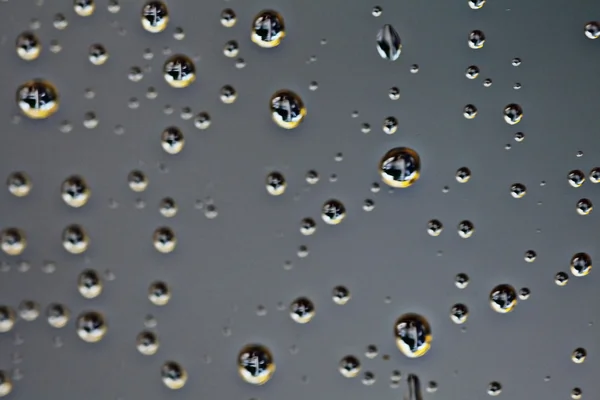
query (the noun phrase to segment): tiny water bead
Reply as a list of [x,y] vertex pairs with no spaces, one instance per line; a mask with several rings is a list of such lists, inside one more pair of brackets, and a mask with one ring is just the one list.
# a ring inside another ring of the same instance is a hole
[[18,309],[19,317],[24,320],[30,322],[35,321],[39,317],[40,313],[40,308],[39,304],[34,301],[28,300],[24,300],[19,304]]
[[485,5],[486,1],[487,0],[468,0],[468,4],[470,8],[475,10],[480,9]]
[[347,378],[353,378],[357,376],[361,369],[360,361],[356,357],[351,355],[347,355],[340,360],[339,366],[339,370],[342,375]]
[[383,182],[392,187],[399,188],[406,188],[414,184],[420,178],[420,158],[417,152],[412,149],[405,147],[398,147],[390,150],[384,155],[379,164],[379,173]]
[[524,257],[525,261],[529,263],[534,262],[537,256],[536,252],[532,250],[528,250],[527,252],[526,250]]
[[586,358],[587,355],[587,351],[583,348],[577,348],[572,352],[571,356],[571,360],[575,363],[580,364],[584,362]]
[[13,195],[17,197],[23,197],[27,196],[30,192],[32,188],[32,183],[30,177],[24,172],[18,171],[10,174],[9,175],[6,182],[9,192]]
[[336,225],[340,223],[345,219],[346,215],[346,210],[344,205],[338,200],[333,199],[325,202],[322,207],[322,211],[321,216],[324,222],[329,225]]
[[365,371],[363,375],[363,377],[361,381],[364,385],[369,386],[373,385],[375,383],[376,379],[374,373],[369,371]]
[[140,67],[134,66],[129,69],[128,75],[128,79],[133,82],[138,82],[142,80],[143,78],[143,72]]
[[440,221],[436,219],[433,219],[428,222],[427,226],[427,230],[428,234],[435,237],[440,235],[443,229],[443,225]]
[[465,75],[468,79],[474,79],[478,77],[480,72],[480,71],[479,67],[473,65],[466,68]]
[[307,111],[302,99],[294,92],[287,90],[280,90],[272,95],[270,102],[270,106],[271,116],[274,122],[280,127],[286,129],[292,129],[297,127],[305,118]]
[[455,176],[458,183],[465,183],[469,181],[471,177],[471,172],[469,168],[465,167],[460,167],[457,171]]
[[460,273],[455,276],[455,286],[460,289],[465,289],[468,285],[470,281],[468,275],[464,273]]
[[388,97],[392,100],[398,100],[400,97],[400,91],[397,87],[393,87],[389,89],[388,93]]
[[46,310],[46,315],[49,325],[55,328],[63,328],[68,323],[70,316],[70,312],[68,308],[62,304],[56,303],[51,303]]
[[183,388],[187,381],[188,377],[187,371],[178,363],[173,361],[168,361],[163,364],[160,371],[163,384],[168,388],[172,390],[177,390]]
[[518,199],[524,197],[526,193],[526,189],[525,185],[518,183],[511,185],[510,192],[512,197]]
[[502,389],[502,385],[498,382],[494,381],[495,382],[491,382],[488,386],[487,393],[491,396],[497,396],[501,393]]
[[239,353],[237,359],[238,373],[245,382],[255,385],[263,385],[271,379],[276,369],[276,366],[272,355],[269,349],[263,345],[255,344],[251,344],[243,347]]
[[159,341],[157,336],[154,332],[148,331],[142,331],[137,335],[136,340],[136,347],[139,352],[144,355],[154,355],[158,351],[159,347]]
[[183,88],[187,87],[195,81],[196,77],[196,70],[193,62],[189,57],[179,54],[173,56],[166,61],[163,67],[163,76],[166,82],[173,88]]
[[42,47],[40,42],[37,36],[30,32],[23,32],[17,37],[16,42],[16,49],[18,56],[22,59],[26,61],[30,61],[34,60],[38,58],[41,52]]
[[309,170],[307,173],[305,178],[307,183],[313,185],[319,182],[320,178],[320,177],[317,171],[313,170]]
[[251,37],[252,42],[263,48],[271,48],[279,46],[281,42],[286,35],[285,26],[283,18],[280,14],[272,10],[263,10],[254,19],[252,24]]
[[487,78],[486,78],[483,83],[484,87],[491,87],[493,82],[492,81],[491,79]]
[[91,16],[93,13],[95,9],[95,4],[94,0],[75,0],[74,3],[74,11],[80,16],[84,17]]
[[365,352],[365,356],[370,359],[372,359],[376,358],[378,354],[378,350],[377,346],[373,345],[368,345]]
[[429,323],[425,318],[418,314],[410,313],[401,316],[396,322],[394,328],[394,332],[396,344],[401,353],[410,358],[417,358],[423,356],[430,350],[432,337],[431,330]]
[[161,215],[168,218],[174,217],[177,214],[178,208],[176,203],[175,200],[169,197],[167,197],[162,199],[159,205],[159,210]]
[[572,274],[577,277],[581,277],[585,276],[589,274],[592,268],[592,260],[590,256],[586,253],[576,253],[571,259],[570,265],[570,269]]
[[580,388],[576,387],[571,390],[571,398],[574,400],[580,400],[582,397],[582,391]]
[[145,174],[141,171],[137,170],[134,170],[129,173],[127,179],[128,181],[128,185],[132,191],[137,192],[142,192],[146,190],[149,183],[148,179]]
[[12,379],[11,378],[7,372],[3,370],[0,370],[0,397],[8,396],[12,391],[13,387]]
[[182,132],[179,128],[171,126],[162,131],[161,138],[161,145],[164,151],[169,154],[174,155],[179,153],[183,148],[185,143],[184,136]]
[[235,58],[239,53],[239,47],[238,42],[234,40],[231,40],[226,43],[224,47],[223,52],[226,57]]
[[554,280],[556,285],[561,286],[565,286],[568,282],[568,277],[567,273],[563,272],[559,272],[555,274]]
[[18,106],[24,115],[32,119],[44,119],[49,117],[58,111],[59,107],[59,99],[57,90],[52,84],[45,80],[38,79],[27,82],[18,87],[16,97]]
[[286,190],[287,184],[285,177],[281,173],[277,172],[272,172],[267,175],[266,182],[266,188],[268,193],[274,196],[278,196],[283,194]]
[[4,305],[0,305],[0,333],[4,333],[8,332],[12,330],[16,322],[16,316],[15,312],[11,307]]
[[518,123],[522,120],[523,115],[523,111],[521,106],[513,103],[506,106],[503,113],[505,122],[510,125],[514,125]]
[[204,130],[208,128],[211,124],[211,120],[210,115],[206,112],[200,112],[194,119],[194,125],[197,129]]
[[227,8],[229,9],[225,9],[221,12],[220,19],[221,24],[225,27],[230,28],[234,26],[237,20],[234,10]]
[[521,288],[519,291],[519,298],[522,300],[527,300],[530,296],[530,289],[526,288]]
[[463,304],[455,304],[455,305],[451,307],[450,313],[450,317],[452,321],[456,324],[463,324],[467,320],[469,312],[467,306]]
[[153,244],[156,250],[164,254],[172,252],[176,248],[177,240],[174,232],[171,228],[165,227],[160,227],[155,230],[153,236]]
[[300,227],[300,231],[303,235],[308,236],[314,234],[316,230],[316,222],[311,218],[304,218],[301,222]]
[[586,23],[584,28],[585,36],[589,39],[598,39],[600,36],[600,23],[595,21],[591,22]]
[[73,175],[64,180],[61,186],[61,196],[64,202],[69,206],[76,208],[84,206],[88,201],[91,195],[91,192],[85,180],[81,176]]
[[372,211],[375,207],[375,205],[374,201],[370,199],[366,199],[363,203],[363,210],[367,212],[368,212]]
[[483,47],[486,39],[485,35],[482,31],[478,30],[473,30],[475,31],[470,32],[468,36],[468,44],[471,49],[479,49]]
[[225,104],[231,104],[235,102],[238,96],[237,91],[233,87],[229,85],[226,85],[221,88],[220,93],[220,100]]
[[401,53],[402,45],[400,36],[393,26],[389,24],[385,24],[377,33],[376,38],[377,50],[381,58],[391,61],[394,61],[398,59]]
[[593,209],[593,205],[591,201],[589,199],[583,198],[585,199],[580,199],[577,203],[576,207],[577,211],[578,214],[583,216],[591,213]]
[[463,116],[467,119],[474,119],[477,115],[478,112],[477,107],[471,104],[469,104],[465,106],[463,110]]
[[86,269],[79,274],[77,282],[77,287],[79,292],[83,297],[87,299],[91,299],[95,298],[101,294],[103,290],[103,283],[101,278],[98,273],[94,270],[90,269]]
[[459,223],[458,228],[458,233],[460,237],[466,239],[466,238],[470,238],[473,234],[475,230],[473,223],[467,220],[464,220]]
[[381,16],[382,12],[382,8],[379,6],[374,6],[371,13],[374,17],[378,17]]
[[141,20],[143,28],[147,31],[153,33],[158,33],[165,30],[169,21],[169,13],[166,4],[161,1],[149,1],[143,6],[141,14]]
[[517,304],[517,295],[515,289],[511,286],[507,284],[500,284],[493,289],[490,293],[489,298],[490,305],[493,310],[499,313],[508,313],[512,311]]
[[591,169],[589,176],[591,182],[595,184],[598,183],[600,183],[600,168],[598,167]]
[[397,131],[398,127],[398,120],[394,117],[387,117],[384,121],[382,129],[383,129],[384,133],[388,134],[389,135],[393,134]]
[[313,318],[315,314],[315,308],[313,302],[309,299],[305,297],[301,297],[293,301],[290,306],[290,315],[293,320],[298,323],[303,324],[310,322]]
[[8,255],[13,256],[21,255],[27,246],[27,240],[24,232],[17,228],[12,227],[4,229],[0,233],[0,246],[3,252]]
[[102,65],[109,59],[109,55],[106,49],[103,45],[99,44],[93,44],[89,49],[89,59],[91,63],[97,66]]
[[90,343],[96,343],[103,339],[107,332],[108,328],[104,317],[101,313],[94,311],[86,311],[79,315],[76,321],[76,330],[79,337],[84,341]]
[[517,57],[518,58],[513,58],[512,63],[511,61],[512,66],[517,67],[521,65],[522,61],[521,59]]
[[148,297],[151,302],[155,305],[159,306],[163,306],[167,304],[171,297],[171,292],[167,284],[161,281],[157,281],[152,283],[149,287],[148,292]]
[[339,305],[344,305],[350,300],[351,296],[350,292],[347,287],[343,286],[337,286],[333,289],[332,294],[332,298],[334,302],[335,303]]
[[89,237],[83,227],[79,225],[74,224],[68,226],[63,230],[62,237],[62,242],[64,249],[68,252],[72,254],[80,254],[84,252],[88,249],[90,242]]
[[569,172],[568,177],[568,181],[571,186],[577,188],[581,186],[585,181],[585,174],[580,170],[573,170]]

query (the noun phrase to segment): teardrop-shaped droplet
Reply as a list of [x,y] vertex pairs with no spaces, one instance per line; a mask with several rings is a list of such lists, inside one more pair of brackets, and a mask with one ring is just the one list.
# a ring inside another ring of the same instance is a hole
[[402,46],[400,37],[396,30],[390,25],[386,24],[381,28],[377,34],[377,49],[379,54],[382,58],[387,60],[394,61],[398,59],[401,53]]

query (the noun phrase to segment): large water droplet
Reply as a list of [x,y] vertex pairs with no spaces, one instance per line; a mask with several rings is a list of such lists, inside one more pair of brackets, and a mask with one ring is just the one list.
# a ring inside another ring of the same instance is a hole
[[266,10],[261,12],[255,17],[252,25],[251,40],[259,46],[265,48],[272,48],[278,46],[286,35],[283,17],[277,12],[270,10]]
[[396,339],[396,344],[399,350],[406,356],[410,358],[417,358],[423,356],[430,350],[432,337],[430,325],[426,319],[420,315],[411,313],[401,316],[396,322],[394,331]]
[[263,385],[271,379],[275,371],[276,367],[271,352],[264,346],[255,344],[246,346],[239,352],[237,361],[238,367],[238,372],[242,379],[250,384],[259,385]]
[[400,147],[389,150],[380,161],[379,166],[379,172],[383,181],[390,186],[398,188],[405,188],[410,186],[416,182],[420,175],[420,157],[414,150],[404,147]]
[[89,311],[79,315],[77,319],[77,333],[80,338],[86,342],[93,343],[100,341],[105,335],[107,331],[107,325],[103,315],[97,312]]
[[147,31],[153,33],[161,32],[166,29],[169,19],[169,13],[166,4],[161,1],[150,1],[143,5],[141,19],[143,28]]
[[307,111],[301,98],[293,92],[288,90],[282,90],[274,93],[270,100],[270,108],[273,121],[279,126],[286,129],[291,129],[295,128],[304,120]]
[[172,361],[168,361],[163,364],[161,368],[161,378],[165,386],[170,389],[174,390],[181,389],[185,384],[187,380],[188,375],[185,369],[178,363]]
[[376,38],[377,44],[377,50],[379,54],[382,58],[387,60],[394,61],[398,59],[401,53],[402,46],[400,37],[396,30],[390,24],[386,24],[381,28],[377,34]]
[[502,284],[497,286],[491,291],[489,296],[490,304],[493,310],[499,313],[507,313],[512,311],[517,304],[517,295],[515,289],[511,286],[506,284]]
[[59,102],[58,93],[55,87],[47,81],[41,80],[31,80],[21,85],[17,91],[17,102],[23,114],[32,119],[44,119],[49,117],[55,113],[59,107]]

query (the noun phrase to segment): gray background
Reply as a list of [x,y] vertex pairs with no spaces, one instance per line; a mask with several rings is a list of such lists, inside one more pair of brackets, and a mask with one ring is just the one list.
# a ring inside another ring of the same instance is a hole
[[[565,399],[577,385],[588,399],[598,394],[598,317],[597,272],[559,287],[552,282],[555,272],[567,271],[572,254],[583,251],[597,258],[598,210],[583,218],[575,212],[576,201],[585,197],[600,204],[599,188],[588,181],[579,189],[569,187],[566,177],[571,168],[588,171],[600,163],[597,130],[600,42],[584,37],[584,23],[600,18],[600,3],[592,0],[490,0],[481,10],[472,11],[465,0],[351,2],[345,1],[168,1],[172,19],[165,33],[151,34],[142,30],[138,16],[143,2],[120,0],[121,12],[110,14],[103,0],[89,19],[76,16],[70,0],[4,0],[0,2],[0,133],[0,177],[21,169],[31,176],[34,188],[27,198],[15,198],[6,190],[0,191],[1,227],[18,226],[27,232],[29,246],[21,257],[0,256],[7,264],[0,275],[0,302],[16,308],[23,299],[35,300],[44,308],[51,302],[64,302],[75,316],[84,309],[105,312],[110,331],[101,343],[88,344],[77,338],[73,319],[65,329],[50,328],[43,315],[34,322],[19,321],[12,332],[0,335],[0,368],[16,373],[12,399],[219,399],[400,398],[407,385],[391,390],[388,376],[395,369],[437,382],[440,390],[423,398],[482,399],[491,380],[503,383],[502,399]],[[422,178],[410,189],[370,193],[381,155],[396,145],[413,147],[422,157]],[[61,110],[49,119],[35,122],[19,116],[14,93],[20,83],[40,76],[59,87]],[[394,319],[406,312],[422,313],[430,321],[434,337],[431,351],[421,359],[406,359],[395,347],[392,335]],[[266,344],[274,354],[278,371],[266,386],[252,387],[237,377],[235,359],[240,348],[251,341]],[[288,132],[273,125],[267,109],[270,94],[288,87],[304,99],[309,114],[300,128]],[[284,15],[288,35],[278,49],[262,49],[250,42],[249,27],[255,14],[270,7]],[[161,76],[165,49],[197,58],[198,81],[185,90],[170,89]],[[532,295],[509,315],[494,314],[486,301],[491,288],[501,283],[530,288]],[[86,207],[71,210],[60,199],[60,182],[74,172],[88,179],[93,195]],[[392,23],[403,40],[403,53],[397,62],[382,61],[375,50],[375,33],[384,23]],[[44,51],[38,60],[26,63],[17,57],[13,40],[37,18]],[[76,278],[84,267],[115,274],[99,298],[85,301],[77,292]],[[61,247],[60,231],[71,222],[84,225],[92,239],[86,254],[73,257]],[[336,369],[340,358],[355,353],[378,380],[372,387],[342,377]],[[306,326],[298,325],[276,306],[303,295],[314,300],[318,315]],[[134,347],[147,315],[155,316],[162,347],[154,357],[141,356]],[[179,361],[191,375],[184,389],[171,392],[160,383],[160,365],[167,360]],[[187,137],[184,150],[174,157],[162,152],[159,140],[163,127],[178,125]],[[152,249],[151,233],[162,224],[174,228],[179,241],[176,251],[165,256]],[[321,204],[332,197],[344,202],[349,215],[340,226],[326,226],[319,217]],[[172,301],[161,309],[146,299],[149,283],[163,279],[173,287]],[[263,185],[269,171],[280,170],[289,182],[284,196],[269,197]],[[183,107],[211,113],[213,124],[202,132],[179,116]],[[149,190],[138,195],[127,187],[127,174],[138,167],[150,178]],[[451,305],[464,301],[471,313],[464,332],[447,317]],[[526,111],[522,123],[511,127],[502,120],[503,107],[515,101]],[[93,43],[104,43],[111,56],[100,68],[87,61],[87,49]],[[221,53],[225,42],[236,39],[247,64],[242,70]],[[171,195],[181,208],[175,218],[166,219],[158,213],[159,200]],[[337,307],[331,300],[331,288],[342,283],[353,293],[349,304]],[[468,49],[467,34],[478,28],[488,37],[483,50]],[[219,15],[226,6],[235,9],[239,22],[231,29],[220,26]],[[229,83],[240,93],[234,105],[221,104],[218,90]],[[471,219],[477,230],[469,240],[460,239],[455,228],[462,219]],[[311,216],[320,225],[312,237],[299,233],[300,219]],[[437,238],[427,235],[426,222],[434,217],[444,222],[444,232]],[[397,134],[386,136],[380,127],[387,116],[399,118]],[[579,366],[569,360],[573,348],[586,347],[589,359]],[[474,174],[467,184],[456,183],[453,173],[464,165]],[[516,181],[527,185],[527,196],[516,201],[508,189]],[[131,66],[146,68],[143,80],[135,84],[126,77]],[[83,128],[84,113],[92,111],[100,118],[97,129]],[[454,287],[454,275],[463,272],[472,278],[465,291]],[[64,13],[70,25],[62,32],[51,25],[56,13]],[[208,220],[196,201],[217,206],[218,217]],[[462,108],[472,102],[480,111],[474,121],[463,118]],[[480,78],[468,81],[463,73],[470,64],[481,67]],[[318,171],[322,179],[312,187],[303,179],[310,168]],[[379,357],[371,361],[363,355],[368,344],[378,345]],[[386,93],[392,85],[401,88],[401,100],[391,102]],[[528,248],[537,251],[538,259],[529,265],[522,258]],[[52,275],[41,271],[45,260],[57,263]],[[372,213],[361,210],[366,198],[376,201]],[[151,101],[144,96],[148,87],[155,87],[159,96]],[[295,256],[301,244],[310,248],[307,259]],[[185,29],[184,41],[172,38],[176,26]],[[49,50],[52,39],[63,48],[57,55]],[[512,140],[517,130],[526,133],[522,144]],[[74,127],[68,134],[58,128],[66,120]],[[384,13],[376,19],[370,12],[378,4]],[[139,109],[127,107],[132,97],[139,98]],[[84,98],[86,87],[95,90],[95,99]],[[372,125],[370,134],[361,133],[362,122]],[[147,47],[155,54],[152,60],[142,58]],[[518,68],[510,64],[515,56],[524,60]],[[318,91],[309,91],[309,82],[318,81]],[[126,128],[123,135],[113,133],[118,124]],[[419,64],[419,72],[411,75],[410,64]],[[283,268],[286,259],[294,262],[291,271]],[[490,88],[483,87],[485,77],[494,80]],[[342,162],[333,161],[337,152],[344,153]],[[256,315],[261,304],[268,314]]]

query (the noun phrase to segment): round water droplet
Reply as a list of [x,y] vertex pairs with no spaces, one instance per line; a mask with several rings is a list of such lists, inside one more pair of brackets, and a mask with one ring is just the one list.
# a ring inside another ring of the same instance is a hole
[[471,105],[473,104],[469,104],[465,106],[463,112],[463,116],[467,119],[474,119],[477,115],[478,111],[476,107],[477,106]]
[[262,345],[254,344],[246,346],[239,351],[237,362],[239,376],[246,382],[255,385],[263,385],[271,379],[276,369],[276,366],[272,355],[268,348]]
[[457,324],[463,324],[467,320],[469,312],[467,306],[463,304],[456,304],[451,308],[450,313],[450,317],[453,322]]
[[95,5],[94,0],[75,0],[74,3],[74,9],[76,13],[80,16],[84,17],[91,16],[93,13],[95,9]]
[[412,185],[419,179],[420,173],[420,157],[414,150],[404,147],[399,147],[390,150],[384,155],[379,164],[379,172],[382,179],[385,183],[392,187],[399,188],[406,188]]
[[595,167],[597,168],[593,168],[590,172],[589,179],[590,177],[590,182],[595,183],[593,184],[600,183],[600,167]]
[[163,67],[163,76],[166,82],[173,88],[183,88],[187,87],[195,81],[196,77],[196,70],[193,61],[188,57],[184,55],[174,55],[166,61]]
[[103,339],[107,332],[107,325],[104,317],[101,313],[93,311],[86,311],[79,315],[76,322],[77,332],[78,336],[84,341],[90,343],[96,343]]
[[389,135],[393,134],[397,131],[398,127],[398,122],[396,118],[394,117],[387,117],[384,121],[382,129],[383,129],[384,133],[388,134]]
[[564,272],[558,272],[555,276],[554,278],[555,282],[556,285],[561,286],[565,286],[568,282],[568,275]]
[[161,367],[161,378],[164,385],[168,388],[172,390],[177,390],[182,388],[186,384],[188,377],[187,371],[183,368],[180,364],[173,361],[169,361],[164,363]]
[[154,355],[158,351],[159,347],[159,342],[158,338],[156,334],[150,331],[142,331],[137,335],[136,340],[136,347],[139,352],[144,355]]
[[332,199],[325,202],[322,207],[322,211],[321,216],[324,222],[330,225],[336,225],[340,223],[345,219],[346,215],[346,210],[344,205],[340,201]]
[[103,45],[99,44],[95,44],[89,47],[89,59],[91,63],[98,66],[102,65],[109,59],[109,55],[106,49]]
[[225,104],[231,104],[235,102],[237,98],[237,91],[233,87],[229,85],[226,85],[221,88],[220,93],[220,100]]
[[397,87],[393,87],[389,89],[388,94],[389,98],[392,100],[398,100],[400,97],[400,91]]
[[194,122],[194,126],[198,129],[203,130],[208,128],[211,124],[211,120],[210,115],[206,112],[201,112],[195,117]]
[[223,52],[226,57],[235,58],[239,53],[239,46],[236,40],[231,40],[226,43],[224,47]]
[[537,256],[535,251],[531,250],[527,250],[529,251],[526,251],[524,257],[525,261],[530,263],[534,261],[535,261],[536,257]]
[[15,312],[11,307],[4,305],[0,305],[0,333],[4,333],[8,332],[12,330],[15,324],[16,320],[16,316]]
[[587,275],[590,273],[592,266],[592,260],[590,256],[586,253],[577,253],[571,258],[570,269],[572,274],[577,277],[582,277]]
[[34,321],[39,317],[40,311],[40,306],[36,302],[29,300],[24,300],[19,304],[18,309],[19,317],[24,320],[29,322]]
[[458,228],[458,233],[461,238],[470,238],[473,234],[475,230],[473,223],[467,220],[464,220],[459,223]]
[[77,286],[79,292],[84,298],[91,299],[95,298],[101,294],[103,289],[103,283],[101,278],[96,271],[91,269],[88,269],[81,272],[78,277]]
[[465,76],[469,79],[474,79],[478,77],[480,72],[479,67],[472,65],[467,68],[465,72]]
[[117,13],[120,11],[120,7],[119,0],[109,0],[107,7],[107,10],[111,13]]
[[62,304],[56,303],[52,303],[47,307],[46,314],[47,320],[50,326],[57,328],[63,328],[68,323],[70,316],[70,312],[68,308]]
[[159,306],[163,306],[167,304],[171,297],[171,292],[167,284],[161,281],[157,281],[152,283],[149,287],[148,292],[148,297],[151,302],[155,305]]
[[517,297],[515,289],[511,286],[506,284],[502,284],[497,286],[490,292],[489,299],[491,308],[495,311],[499,313],[508,313],[512,311],[517,304]]
[[348,355],[342,358],[339,364],[339,370],[342,375],[347,378],[353,378],[357,376],[360,371],[361,367],[360,361],[356,357],[351,355]]
[[3,370],[0,370],[0,397],[3,397],[8,395],[12,392],[13,386],[12,380],[7,372]]
[[268,193],[274,196],[278,196],[283,194],[285,192],[287,185],[285,178],[281,173],[277,172],[272,172],[267,175],[266,184],[266,188]]
[[518,199],[524,197],[526,193],[526,189],[525,185],[518,183],[512,185],[510,190],[511,194],[512,197]]
[[460,183],[465,183],[469,181],[471,177],[471,173],[470,169],[466,167],[462,167],[457,170],[456,175],[456,180]]
[[580,199],[577,203],[576,208],[579,215],[587,215],[591,213],[593,209],[593,205],[591,201],[589,199],[583,198],[585,199]]
[[80,254],[84,252],[89,248],[90,240],[85,230],[79,225],[74,224],[67,227],[63,230],[62,237],[62,242],[64,249],[68,252],[72,254]]
[[332,294],[332,298],[334,302],[335,303],[339,305],[344,305],[350,300],[351,296],[349,290],[344,286],[337,286],[333,289]]
[[584,362],[586,358],[587,354],[586,350],[583,348],[576,348],[571,355],[571,360],[575,363],[580,364]]
[[523,111],[520,105],[516,104],[508,104],[504,109],[504,121],[510,125],[514,125],[518,123],[522,120],[523,115]]
[[488,78],[486,78],[483,83],[484,87],[491,87],[492,85],[492,80]]
[[143,28],[147,31],[153,33],[161,32],[165,30],[169,21],[169,15],[167,7],[165,3],[161,1],[149,1],[143,6],[141,14],[141,20]]
[[417,358],[423,356],[430,350],[432,337],[430,325],[425,318],[417,314],[410,313],[402,316],[396,321],[394,328],[394,332],[396,340],[396,345],[402,354],[410,358]]
[[131,67],[128,73],[128,79],[133,82],[138,82],[142,80],[143,78],[143,73],[141,69],[142,68],[137,67],[133,66],[135,67]]
[[64,202],[68,205],[75,208],[81,207],[87,203],[91,195],[91,192],[85,180],[79,176],[74,175],[67,178],[61,185],[61,196]]
[[174,231],[170,228],[166,227],[161,227],[156,229],[153,235],[153,244],[156,250],[162,253],[169,253],[173,251],[176,247],[177,241]]
[[28,175],[24,172],[17,171],[10,174],[7,179],[7,185],[9,192],[13,195],[17,197],[22,197],[27,196],[30,192],[32,188],[32,184],[30,179]]
[[314,170],[309,170],[306,175],[306,179],[305,177],[307,183],[312,185],[317,184],[320,178],[318,172]]
[[235,12],[231,9],[224,9],[221,13],[220,18],[221,24],[225,27],[230,28],[234,26],[237,20]]
[[443,229],[443,225],[439,220],[433,219],[428,222],[427,226],[427,230],[428,234],[435,237],[440,235]]
[[376,379],[374,373],[369,371],[365,371],[364,373],[361,381],[363,385],[369,386],[373,385],[376,381]]
[[571,398],[574,400],[580,400],[582,397],[582,391],[580,388],[576,387],[571,390]]
[[142,192],[146,190],[149,182],[148,179],[144,173],[138,170],[133,170],[128,175],[128,184],[131,190],[135,192]]
[[315,314],[315,309],[314,305],[311,300],[305,297],[301,297],[293,301],[290,306],[290,315],[293,320],[298,323],[303,324],[310,322],[313,318]]
[[167,197],[162,199],[159,205],[159,210],[161,214],[165,217],[169,218],[175,216],[178,210],[175,200],[169,197]]
[[468,36],[468,44],[470,48],[474,49],[478,49],[482,48],[485,42],[485,35],[482,31],[478,30],[473,30],[475,31],[470,32]]
[[365,356],[368,358],[373,359],[377,357],[378,353],[378,351],[377,346],[373,345],[368,345],[366,350],[365,352]]
[[497,396],[501,393],[502,389],[501,383],[493,381],[495,382],[491,382],[488,386],[487,393],[491,396]]
[[180,129],[176,127],[169,127],[162,131],[161,138],[161,146],[165,152],[172,155],[177,154],[183,149],[185,143],[184,136]]
[[568,181],[571,186],[576,188],[581,186],[584,183],[585,179],[585,174],[580,170],[573,170],[569,172],[568,177]]
[[530,296],[530,289],[526,288],[521,288],[519,291],[519,298],[522,300],[527,300]]
[[59,107],[59,102],[58,93],[55,87],[49,82],[42,80],[32,80],[23,84],[18,88],[16,97],[18,105],[24,115],[32,119],[44,119],[49,117],[58,111]]
[[469,279],[468,275],[463,273],[460,273],[456,275],[455,280],[455,284],[457,288],[461,289],[465,289],[468,285],[470,280]]
[[286,34],[283,17],[277,12],[270,10],[266,10],[259,13],[254,19],[252,25],[251,40],[259,46],[265,48],[271,48],[279,46]]
[[520,58],[513,58],[512,63],[512,65],[516,67],[520,66],[522,61],[521,60]]
[[468,4],[470,8],[476,10],[482,8],[485,4],[486,0],[468,0]]
[[39,57],[42,48],[39,40],[36,35],[30,32],[25,32],[20,34],[17,38],[16,43],[16,50],[19,57],[24,60],[29,61],[35,60]]
[[301,221],[300,228],[300,232],[304,235],[306,236],[314,234],[316,230],[316,225],[315,221],[311,218],[305,218]]
[[288,90],[282,90],[275,93],[270,100],[270,108],[273,121],[279,126],[286,129],[292,129],[297,127],[305,118],[307,111],[301,98],[293,92]]
[[600,36],[600,23],[599,23],[595,21],[593,22],[589,22],[585,25],[584,29],[586,37],[590,39],[598,39]]
[[11,256],[16,256],[22,254],[27,246],[27,242],[26,237],[24,232],[17,228],[6,228],[0,232],[0,245],[4,253]]
[[374,6],[372,10],[372,14],[374,17],[378,17],[381,16],[382,12],[382,8],[379,6]]

